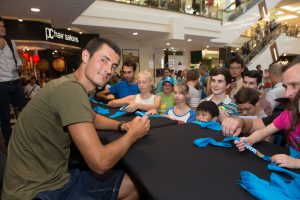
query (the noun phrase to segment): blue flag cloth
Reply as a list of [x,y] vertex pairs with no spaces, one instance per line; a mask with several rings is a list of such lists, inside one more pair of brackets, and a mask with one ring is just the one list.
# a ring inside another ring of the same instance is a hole
[[[231,141],[235,141],[235,140],[239,141],[240,139],[239,137],[231,136],[230,137],[226,137],[220,142],[215,141],[213,138],[199,138],[194,141],[193,144],[199,147],[205,147],[209,145],[210,144],[215,146],[224,147],[232,147]],[[245,144],[245,148],[247,149],[259,157],[266,161],[270,161],[272,159],[268,156],[266,156],[257,150],[253,147],[247,144]]]
[[124,106],[122,106],[117,112],[112,115],[108,116],[108,118],[112,118],[111,119],[119,117],[124,115],[127,113],[123,110],[128,106],[126,105]]
[[285,200],[300,200],[300,175],[298,174],[278,166],[274,163],[270,163],[267,168],[272,171],[279,172],[287,176],[283,176],[276,173],[271,173],[270,178],[270,182],[259,178],[255,175],[250,172],[246,171],[241,171],[241,179],[236,182],[254,196],[259,199],[264,200],[278,200],[276,199]]
[[[148,117],[151,118],[155,118],[164,117],[162,115],[156,114],[149,114]],[[136,111],[135,114],[137,116],[141,116],[141,117],[145,115],[147,113],[143,111]]]
[[94,103],[101,105],[108,105],[102,102],[96,101],[93,97],[89,97],[89,100]]
[[109,109],[106,109],[99,106],[95,106],[97,107],[94,107],[93,111],[94,109],[94,113],[95,112],[99,114],[100,114],[104,115],[109,114]]
[[194,121],[190,123],[198,124],[201,128],[206,128],[218,131],[222,130],[222,127],[220,123],[213,121],[203,122],[205,121]]

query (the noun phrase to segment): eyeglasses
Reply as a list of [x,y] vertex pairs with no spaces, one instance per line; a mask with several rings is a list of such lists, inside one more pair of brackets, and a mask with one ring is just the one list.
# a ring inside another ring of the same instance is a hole
[[238,112],[242,113],[246,111],[246,112],[249,111],[253,108],[253,104],[252,106],[247,108],[246,106],[246,108],[242,108],[238,107],[237,111],[238,109]]

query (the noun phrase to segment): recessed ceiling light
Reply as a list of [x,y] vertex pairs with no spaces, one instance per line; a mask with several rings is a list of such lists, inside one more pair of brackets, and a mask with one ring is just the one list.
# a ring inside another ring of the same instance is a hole
[[283,54],[283,56],[286,56],[288,54]]
[[236,48],[237,52],[239,49],[240,48]]
[[171,43],[166,43],[167,46],[171,45],[169,44]]
[[212,59],[212,57],[208,57],[208,59]]
[[54,50],[55,53],[57,53],[57,50]]
[[27,48],[27,52],[28,51],[31,49]]
[[282,21],[290,19],[296,18],[299,16],[291,15],[285,15],[287,16],[279,17],[278,16],[277,21]]
[[134,32],[133,35],[138,35],[138,33],[136,32]]
[[56,53],[52,52],[53,55]]
[[191,42],[193,40],[191,39],[187,39],[188,42]]
[[64,47],[61,47],[61,49],[64,49]]
[[206,48],[209,48],[211,46],[206,46]]
[[19,18],[18,20],[19,22],[23,22],[23,19]]
[[79,32],[79,34],[82,34],[82,32]]
[[40,9],[38,8],[31,8],[31,11],[34,12],[40,12]]
[[66,29],[70,31],[71,29],[72,28],[68,28]]
[[165,51],[167,49],[162,49]]

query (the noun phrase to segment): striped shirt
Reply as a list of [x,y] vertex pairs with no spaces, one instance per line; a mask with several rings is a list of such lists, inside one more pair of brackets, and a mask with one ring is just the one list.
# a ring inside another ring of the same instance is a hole
[[[230,116],[237,115],[239,115],[238,108],[238,106],[232,101],[228,95],[226,95],[226,98],[222,101],[224,102],[219,103],[218,106],[219,108],[221,112],[221,109],[220,108],[223,107],[226,109],[226,113]],[[211,101],[213,96],[213,95],[210,96],[204,99],[204,101]]]

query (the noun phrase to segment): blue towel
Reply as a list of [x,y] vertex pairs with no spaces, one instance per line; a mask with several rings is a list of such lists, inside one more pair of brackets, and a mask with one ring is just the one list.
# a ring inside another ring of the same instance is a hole
[[[257,198],[263,200],[300,200],[300,175],[298,174],[278,166],[274,163],[270,163],[267,168],[271,171],[280,172],[280,174],[275,173],[271,173],[270,178],[270,182],[259,178],[251,172],[245,171],[241,171],[241,179],[236,182],[247,191]],[[282,176],[281,174],[284,174],[288,176]]]
[[99,105],[107,105],[107,104],[102,102],[96,101],[93,97],[89,97],[89,99],[90,101]]
[[93,111],[94,109],[94,113],[95,112],[99,114],[100,114],[104,115],[109,114],[109,109],[106,109],[99,106],[95,106],[97,107],[94,107]]
[[[162,115],[156,114],[149,114],[148,117],[151,118],[155,118],[164,117]],[[147,113],[143,111],[136,111],[135,114],[137,116],[141,116],[141,117],[145,115]]]
[[123,110],[125,109],[127,105],[123,106],[117,111],[117,112],[110,116],[107,117],[109,118],[113,118],[111,119],[116,118],[124,115],[127,113]]
[[[195,145],[199,147],[205,147],[209,145],[210,144],[215,146],[224,147],[232,147],[231,141],[240,140],[240,138],[238,137],[233,136],[229,137],[226,137],[220,142],[215,141],[213,138],[201,138],[197,139],[192,143]],[[266,156],[251,146],[247,144],[245,144],[246,149],[247,149],[259,157],[266,161],[270,161],[270,157],[268,156]]]
[[190,123],[198,124],[201,128],[206,128],[218,131],[222,130],[222,127],[220,123],[213,121],[203,122],[205,121],[194,121]]

